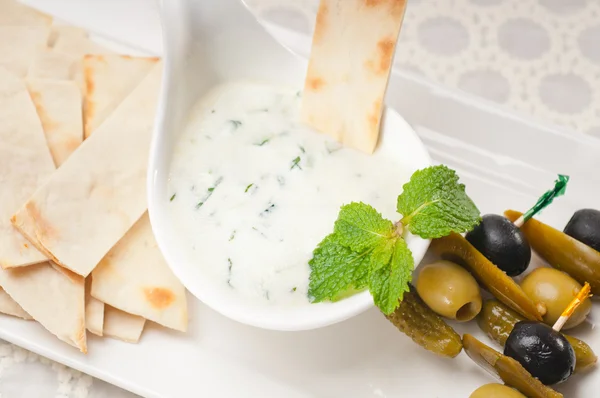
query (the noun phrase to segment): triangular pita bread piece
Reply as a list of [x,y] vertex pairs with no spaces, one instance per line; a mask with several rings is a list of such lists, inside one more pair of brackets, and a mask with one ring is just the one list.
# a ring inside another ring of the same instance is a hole
[[36,78],[62,80],[74,80],[76,69],[81,67],[79,58],[67,54],[55,52],[50,50],[42,50],[35,55],[29,68],[27,76],[29,78]]
[[12,0],[0,0],[0,26],[10,25],[15,26],[50,26],[53,19],[52,17],[20,3],[20,2]]
[[146,210],[146,173],[149,149],[162,69],[160,64],[155,66],[140,84],[90,138],[84,142],[14,215],[11,221],[28,239],[55,263],[83,276],[87,276],[106,254],[125,234]]
[[23,310],[21,306],[16,302],[0,287],[0,312],[2,313],[29,320],[33,319],[27,312]]
[[91,276],[86,277],[86,305],[85,310],[86,326],[87,330],[96,335],[101,336],[103,335],[104,313],[105,306],[102,302],[94,298],[90,295],[91,285]]
[[186,332],[188,318],[185,288],[173,274],[166,263],[158,247],[153,235],[148,215],[145,213],[142,217],[121,240],[117,243],[92,272],[92,296],[107,304],[132,314],[138,315],[167,327]]
[[60,166],[83,141],[83,134],[81,100],[81,94],[75,82],[37,79],[28,79],[27,86],[42,124],[48,146],[56,166]]
[[381,0],[375,1],[353,0],[321,0],[316,22],[308,68],[302,100],[301,120],[322,133],[327,134],[347,146],[369,153],[374,152],[378,139],[384,97],[392,64],[396,44],[406,5],[406,0]]
[[138,342],[143,331],[146,320],[144,318],[121,311],[108,305],[105,305],[104,320],[104,326],[103,335],[131,343],[136,343]]
[[45,26],[0,26],[0,65],[12,73],[19,77],[25,77],[32,62],[36,54],[46,48],[46,44],[49,33],[49,28]]
[[[56,24],[51,26],[51,31],[48,40],[48,45],[51,49],[55,46],[59,36],[69,36],[75,38],[87,38],[88,36],[87,31],[81,28],[69,25],[58,25]],[[64,45],[67,43],[63,43],[63,47]]]
[[139,83],[150,70],[158,62],[158,58],[152,58],[134,57],[122,55],[85,55],[84,60],[84,76],[86,84],[86,92],[84,100],[84,133],[86,138],[106,119],[123,100]]
[[24,310],[49,331],[65,342],[78,348],[83,352],[87,352],[85,325],[84,300],[84,280],[81,276],[78,281],[74,281],[52,267],[49,262],[11,270],[0,270],[0,284],[6,291]]
[[46,261],[46,257],[37,250],[10,224],[10,217],[34,192],[52,173],[55,168],[45,140],[43,130],[34,105],[24,83],[0,66],[0,266],[7,267],[18,265],[27,265]]

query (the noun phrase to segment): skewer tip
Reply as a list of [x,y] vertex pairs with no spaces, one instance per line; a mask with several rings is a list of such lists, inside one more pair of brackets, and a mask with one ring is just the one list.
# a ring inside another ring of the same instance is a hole
[[561,315],[552,328],[556,331],[560,331],[564,325],[573,313],[581,303],[591,296],[591,288],[588,282],[585,282],[584,285],[562,313]]

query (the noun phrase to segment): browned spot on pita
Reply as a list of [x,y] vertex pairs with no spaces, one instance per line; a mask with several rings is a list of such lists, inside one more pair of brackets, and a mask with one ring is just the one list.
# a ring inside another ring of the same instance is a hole
[[79,284],[83,284],[84,282],[84,278],[80,275],[60,265],[56,262],[52,260],[53,261],[50,261],[51,266],[57,271],[61,273],[69,279],[72,283]]
[[37,113],[42,125],[44,132],[50,131],[56,128],[57,124],[46,112],[43,106],[42,107],[43,95],[38,91],[32,90],[30,89],[29,91],[31,99],[35,106]]
[[99,62],[105,63],[107,62],[104,55],[100,54],[86,54],[85,57],[87,59],[93,59]]
[[[85,82],[86,90],[83,103],[84,119],[84,136],[85,138],[89,137],[92,132],[90,122],[94,115],[96,110],[95,103],[91,99],[94,93],[95,87],[95,83],[93,79],[93,67],[86,62],[84,62],[84,78]],[[86,59],[90,59],[96,56],[86,55]],[[104,60],[104,56],[100,59]]]
[[42,216],[34,202],[28,202],[25,206],[28,216],[32,223],[33,223],[35,236],[31,236],[22,229],[20,224],[17,222],[16,215],[13,215],[10,220],[14,227],[22,233],[24,237],[49,259],[56,264],[66,268],[64,264],[57,259],[55,255],[44,246],[44,241],[59,237],[58,233]]
[[316,18],[315,29],[313,36],[313,45],[319,42],[325,33],[328,24],[327,19],[329,11],[328,6],[325,1],[321,1],[319,6],[318,13]]
[[381,115],[381,102],[382,101],[378,100],[374,102],[372,112],[371,112],[367,115],[367,119],[370,131],[377,131],[377,128],[379,124]]
[[366,63],[366,67],[370,70],[376,74],[387,74],[391,65],[394,53],[395,40],[392,38],[386,38],[381,40],[377,44],[377,50],[376,54],[373,59],[369,59]]
[[317,91],[321,89],[326,83],[324,80],[318,77],[313,77],[315,78],[311,78],[307,79],[306,83],[307,89],[314,91]]
[[66,140],[64,144],[64,149],[69,153],[71,153],[77,149],[81,143],[81,139],[71,138],[67,140]]
[[367,7],[379,7],[388,6],[392,15],[397,16],[398,13],[403,14],[406,4],[406,0],[365,0],[364,4]]
[[[47,239],[58,238],[58,233],[52,225],[52,224],[45,219],[42,215],[38,207],[34,202],[30,201],[26,205],[25,207],[28,215],[34,224],[38,240],[41,238]],[[11,219],[14,225],[15,220],[14,216]]]
[[166,308],[170,306],[176,298],[174,293],[168,289],[163,288],[159,287],[147,287],[143,289],[144,293],[146,299],[153,308],[161,310]]
[[26,248],[29,248],[29,245],[26,243],[25,243],[22,245]]
[[84,315],[80,318],[79,323],[79,324],[75,337],[75,342],[77,346],[81,351],[82,353],[87,354],[86,328],[85,327],[85,311],[83,308],[82,315]]
[[[116,268],[114,266],[112,260],[113,257],[110,251],[108,254],[106,254],[97,266],[94,271],[98,273],[99,274],[117,274],[118,272]],[[93,283],[91,284],[92,288],[91,293],[93,297]]]

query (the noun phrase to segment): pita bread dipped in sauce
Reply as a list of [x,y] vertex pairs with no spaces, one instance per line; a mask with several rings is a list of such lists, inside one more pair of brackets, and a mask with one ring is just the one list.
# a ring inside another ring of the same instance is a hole
[[307,291],[310,271],[308,263],[317,244],[328,234],[342,204],[358,200],[369,203],[389,217],[395,217],[395,198],[403,182],[407,181],[411,173],[394,152],[394,146],[381,145],[371,156],[351,148],[344,148],[326,135],[316,132],[298,122],[301,93],[295,90],[242,82],[228,84],[217,88],[199,102],[192,111],[187,126],[180,135],[173,154],[167,195],[173,228],[180,241],[180,247],[188,261],[200,267],[219,284],[261,304],[270,305],[309,305]]

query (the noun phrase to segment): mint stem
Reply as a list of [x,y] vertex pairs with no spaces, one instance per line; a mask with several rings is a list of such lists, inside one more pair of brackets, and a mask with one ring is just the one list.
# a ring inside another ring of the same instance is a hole
[[514,225],[520,228],[523,224],[540,212],[545,208],[552,203],[554,199],[558,197],[563,195],[566,191],[567,184],[569,180],[569,176],[559,174],[558,178],[555,182],[554,188],[544,193],[532,207],[514,222]]
[[395,223],[394,222],[395,231],[394,231],[396,236],[402,237],[404,229],[404,225],[402,222],[402,220],[400,220]]

